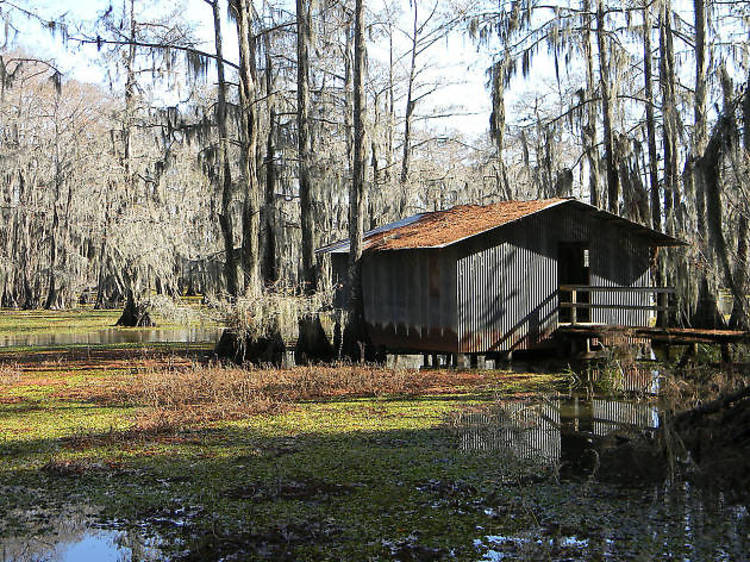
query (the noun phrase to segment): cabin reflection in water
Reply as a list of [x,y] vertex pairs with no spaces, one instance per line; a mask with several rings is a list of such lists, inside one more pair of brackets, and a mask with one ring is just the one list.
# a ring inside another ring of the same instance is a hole
[[659,415],[656,407],[647,403],[573,397],[535,402],[513,401],[501,403],[490,411],[466,413],[462,414],[457,421],[461,451],[474,451],[506,450],[520,459],[545,463],[568,460],[582,452],[581,436],[588,434],[604,436],[614,431],[625,429],[638,430],[654,430],[659,427]]

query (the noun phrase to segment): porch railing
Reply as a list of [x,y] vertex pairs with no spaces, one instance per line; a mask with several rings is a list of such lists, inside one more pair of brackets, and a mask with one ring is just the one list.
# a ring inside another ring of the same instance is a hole
[[[558,303],[560,308],[570,309],[570,324],[574,325],[578,323],[578,310],[604,309],[623,310],[643,310],[661,312],[669,311],[669,295],[673,295],[676,290],[672,287],[615,287],[567,284],[559,287],[560,292],[570,292],[570,300]],[[594,293],[627,294],[656,294],[656,305],[624,304],[611,304],[583,302],[578,298],[582,294],[590,295]],[[661,314],[661,325],[666,325],[666,314]]]

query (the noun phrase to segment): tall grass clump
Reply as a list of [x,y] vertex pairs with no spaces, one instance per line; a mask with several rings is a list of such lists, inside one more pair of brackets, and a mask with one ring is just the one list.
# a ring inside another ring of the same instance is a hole
[[591,367],[587,369],[585,383],[588,392],[594,394],[616,395],[628,392],[634,392],[638,394],[647,394],[653,391],[654,380],[651,367],[639,365],[636,355],[637,348],[634,342],[626,336],[612,336],[608,342],[605,355]]
[[16,384],[21,380],[21,372],[17,365],[13,365],[5,363],[0,363],[0,386],[6,386]]
[[425,382],[411,377],[408,372],[401,370],[391,371],[369,366],[357,366],[341,365],[333,367],[308,366],[291,369],[268,369],[229,367],[213,365],[197,365],[189,369],[157,369],[145,371],[130,383],[126,400],[132,405],[146,406],[152,409],[152,415],[184,422],[235,419],[251,415],[276,413],[303,401],[340,397],[357,397],[418,392]]

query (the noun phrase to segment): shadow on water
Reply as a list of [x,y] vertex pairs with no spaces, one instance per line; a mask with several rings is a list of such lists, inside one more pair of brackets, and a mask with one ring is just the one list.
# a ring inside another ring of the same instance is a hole
[[43,334],[21,334],[0,336],[0,348],[9,347],[43,347],[77,345],[105,345],[128,344],[173,343],[214,343],[218,341],[224,328],[195,326],[176,328],[145,328],[129,329],[110,328],[81,333],[69,332],[62,332]]
[[663,459],[651,454],[647,448],[621,447],[630,443],[656,440],[665,423],[665,415],[656,403],[645,401],[577,396],[567,396],[525,401],[501,401],[486,411],[462,413],[455,421],[460,449],[465,453],[478,454],[495,451],[542,471],[550,471],[559,478],[560,486],[582,486],[591,495],[602,494],[604,503],[615,497],[625,497],[643,506],[638,529],[597,527],[597,533],[587,533],[578,526],[566,528],[554,525],[541,526],[513,535],[488,535],[475,539],[474,546],[485,560],[532,558],[577,560],[626,556],[630,555],[614,547],[630,534],[654,544],[649,550],[668,558],[690,554],[687,558],[724,560],[745,559],[750,533],[750,516],[746,505],[732,504],[722,491],[704,489],[666,473]]
[[89,508],[83,507],[51,516],[41,511],[34,510],[16,514],[19,518],[36,522],[37,532],[25,534],[21,537],[0,539],[0,562],[35,562],[39,561],[60,562],[115,562],[135,560],[144,561],[162,560],[162,556],[155,539],[148,539],[133,532],[115,529],[99,528],[93,524],[94,511]]

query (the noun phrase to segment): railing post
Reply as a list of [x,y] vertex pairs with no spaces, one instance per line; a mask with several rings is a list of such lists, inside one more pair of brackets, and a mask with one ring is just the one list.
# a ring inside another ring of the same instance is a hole
[[571,324],[574,325],[577,323],[577,310],[576,306],[577,300],[577,293],[576,289],[571,289]]

